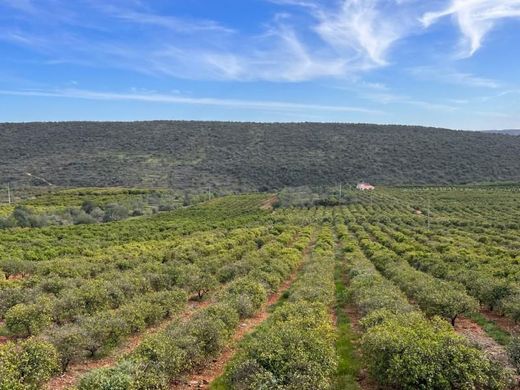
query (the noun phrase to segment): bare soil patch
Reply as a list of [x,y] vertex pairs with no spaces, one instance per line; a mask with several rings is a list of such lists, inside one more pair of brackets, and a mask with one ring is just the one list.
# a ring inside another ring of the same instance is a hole
[[273,205],[278,201],[278,199],[276,195],[273,195],[272,197],[268,199],[263,202],[260,208],[264,210],[271,210],[273,209]]
[[[461,315],[457,320],[454,330],[459,334],[462,335],[482,350],[491,360],[496,362],[512,372],[515,373],[515,369],[510,362],[505,347],[499,344],[489,336],[486,333],[480,326],[471,320]],[[520,378],[518,375],[514,374],[515,385],[514,389],[520,387]]]
[[488,309],[483,309],[479,312],[489,320],[495,322],[499,327],[508,332],[514,335],[520,335],[520,324],[515,324],[514,321],[506,317]]

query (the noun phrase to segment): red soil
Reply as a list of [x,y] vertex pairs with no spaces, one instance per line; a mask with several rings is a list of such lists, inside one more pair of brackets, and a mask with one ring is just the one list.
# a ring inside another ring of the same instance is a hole
[[511,365],[505,348],[489,336],[486,333],[480,326],[468,318],[462,316],[457,319],[455,326],[455,331],[468,339],[472,343],[479,347],[491,360],[503,366],[513,373],[515,384],[513,388],[520,388],[520,377],[516,375],[514,367]]

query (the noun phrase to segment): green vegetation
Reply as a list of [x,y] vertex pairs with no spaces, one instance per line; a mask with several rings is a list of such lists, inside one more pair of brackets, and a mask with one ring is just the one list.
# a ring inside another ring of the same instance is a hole
[[[7,227],[0,232],[0,389],[38,390],[61,374],[70,375],[79,365],[106,358],[108,363],[75,379],[77,389],[166,389],[206,369],[237,341],[244,323],[254,322],[253,331],[238,341],[213,389],[359,389],[365,380],[383,387],[410,389],[507,389],[510,377],[502,362],[470,342],[457,327],[471,321],[508,350],[510,367],[518,367],[518,336],[512,333],[519,318],[520,275],[518,185],[487,186],[378,188],[374,193],[335,188],[283,190],[277,203],[270,194],[231,195],[183,207],[103,223],[50,226]],[[129,205],[138,197],[151,195],[148,191],[80,189],[45,192],[24,201],[39,216],[68,208],[82,208],[86,215],[100,205]],[[357,318],[348,318],[355,308]]]
[[363,354],[372,377],[378,382],[384,385],[406,389],[424,389],[437,388],[442,389],[481,388],[498,389],[507,387],[505,374],[481,353],[453,331],[449,324],[435,316],[431,321],[407,302],[406,298],[394,284],[380,275],[371,262],[366,259],[361,251],[355,247],[355,242],[344,232],[345,245],[351,252],[348,272],[351,283],[350,289],[354,301],[365,315],[362,321],[365,331],[362,341]]
[[510,359],[519,374],[520,372],[520,337],[515,337],[511,342],[508,347],[508,353],[510,357]]
[[[189,370],[207,363],[221,351],[229,341],[240,320],[253,316],[266,300],[267,294],[277,287],[299,263],[301,255],[297,249],[286,248],[281,241],[264,245],[260,250],[242,259],[239,269],[243,275],[238,275],[215,298],[215,302],[198,312],[192,317],[184,321],[177,321],[161,332],[149,337],[133,352],[124,358],[113,368],[95,370],[83,378],[79,385],[79,390],[105,389],[107,385],[111,388],[118,387],[123,379],[125,388],[152,388],[160,389],[167,388],[170,382]],[[307,242],[309,237],[303,237]]]
[[510,333],[506,331],[501,328],[492,320],[488,320],[485,316],[478,312],[474,312],[476,313],[471,313],[468,317],[481,327],[482,327],[487,334],[500,344],[504,346],[509,346],[512,341]]
[[225,386],[234,389],[272,388],[327,389],[332,385],[332,377],[336,370],[336,355],[333,345],[335,339],[330,316],[327,309],[332,304],[334,297],[334,265],[333,238],[330,228],[325,227],[319,236],[314,251],[304,266],[298,279],[291,290],[288,301],[276,309],[268,320],[250,337],[242,345],[238,353],[229,366],[224,377]]
[[[166,190],[134,190],[121,188],[117,189],[91,189],[69,190],[39,191],[34,188],[26,193],[22,193],[26,198],[11,206],[4,206],[0,213],[0,229],[19,227],[41,227],[53,225],[76,225],[102,223],[118,221],[131,217],[155,214],[156,212],[170,211],[183,205],[180,195]],[[198,196],[189,202],[200,202],[202,198]]]
[[357,390],[360,388],[356,380],[358,378],[361,365],[354,342],[357,338],[352,327],[351,321],[347,315],[345,310],[349,300],[347,288],[345,284],[344,276],[346,272],[344,259],[340,255],[338,264],[336,264],[335,274],[336,300],[335,308],[337,333],[336,349],[338,356],[338,365],[336,377],[332,388],[339,390]]
[[341,182],[354,184],[361,179],[377,184],[446,184],[520,180],[520,137],[407,126],[389,126],[365,124],[281,123],[273,124],[249,123],[156,121],[152,122],[80,122],[0,124],[0,184],[12,183],[16,194],[18,188],[33,185],[47,186],[41,177],[57,186],[74,187],[102,186],[151,187],[220,191],[224,190],[263,191],[301,185],[322,186]]
[[19,390],[28,390],[39,389],[54,374],[58,373],[58,356],[52,345],[44,342],[33,339],[28,339],[15,344],[11,342],[0,346],[0,389]]

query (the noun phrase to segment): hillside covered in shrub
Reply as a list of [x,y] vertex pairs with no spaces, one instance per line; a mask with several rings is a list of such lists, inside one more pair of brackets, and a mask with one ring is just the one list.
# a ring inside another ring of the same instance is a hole
[[251,123],[155,121],[151,122],[75,122],[0,124],[0,185],[10,182],[14,185],[47,185],[40,177],[58,186],[139,186],[170,187],[180,189],[194,189],[207,188],[242,190],[268,190],[295,185],[327,185],[365,180],[379,184],[442,184],[507,181],[520,181],[520,137],[485,133],[456,131],[433,128],[363,124],[281,123],[264,124]]

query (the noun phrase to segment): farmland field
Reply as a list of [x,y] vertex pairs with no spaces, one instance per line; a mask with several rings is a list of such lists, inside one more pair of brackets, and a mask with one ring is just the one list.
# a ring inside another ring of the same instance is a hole
[[[0,231],[0,389],[187,389],[192,388],[237,389],[508,389],[517,387],[520,364],[520,186],[513,184],[451,187],[387,187],[365,192],[348,189],[287,189],[274,194],[229,195],[205,201],[162,190],[78,189],[43,194],[21,201],[22,208],[0,204],[0,219],[18,221],[45,216],[46,224],[5,225]],[[114,204],[137,212],[111,219]],[[101,217],[88,219],[96,206]]]

